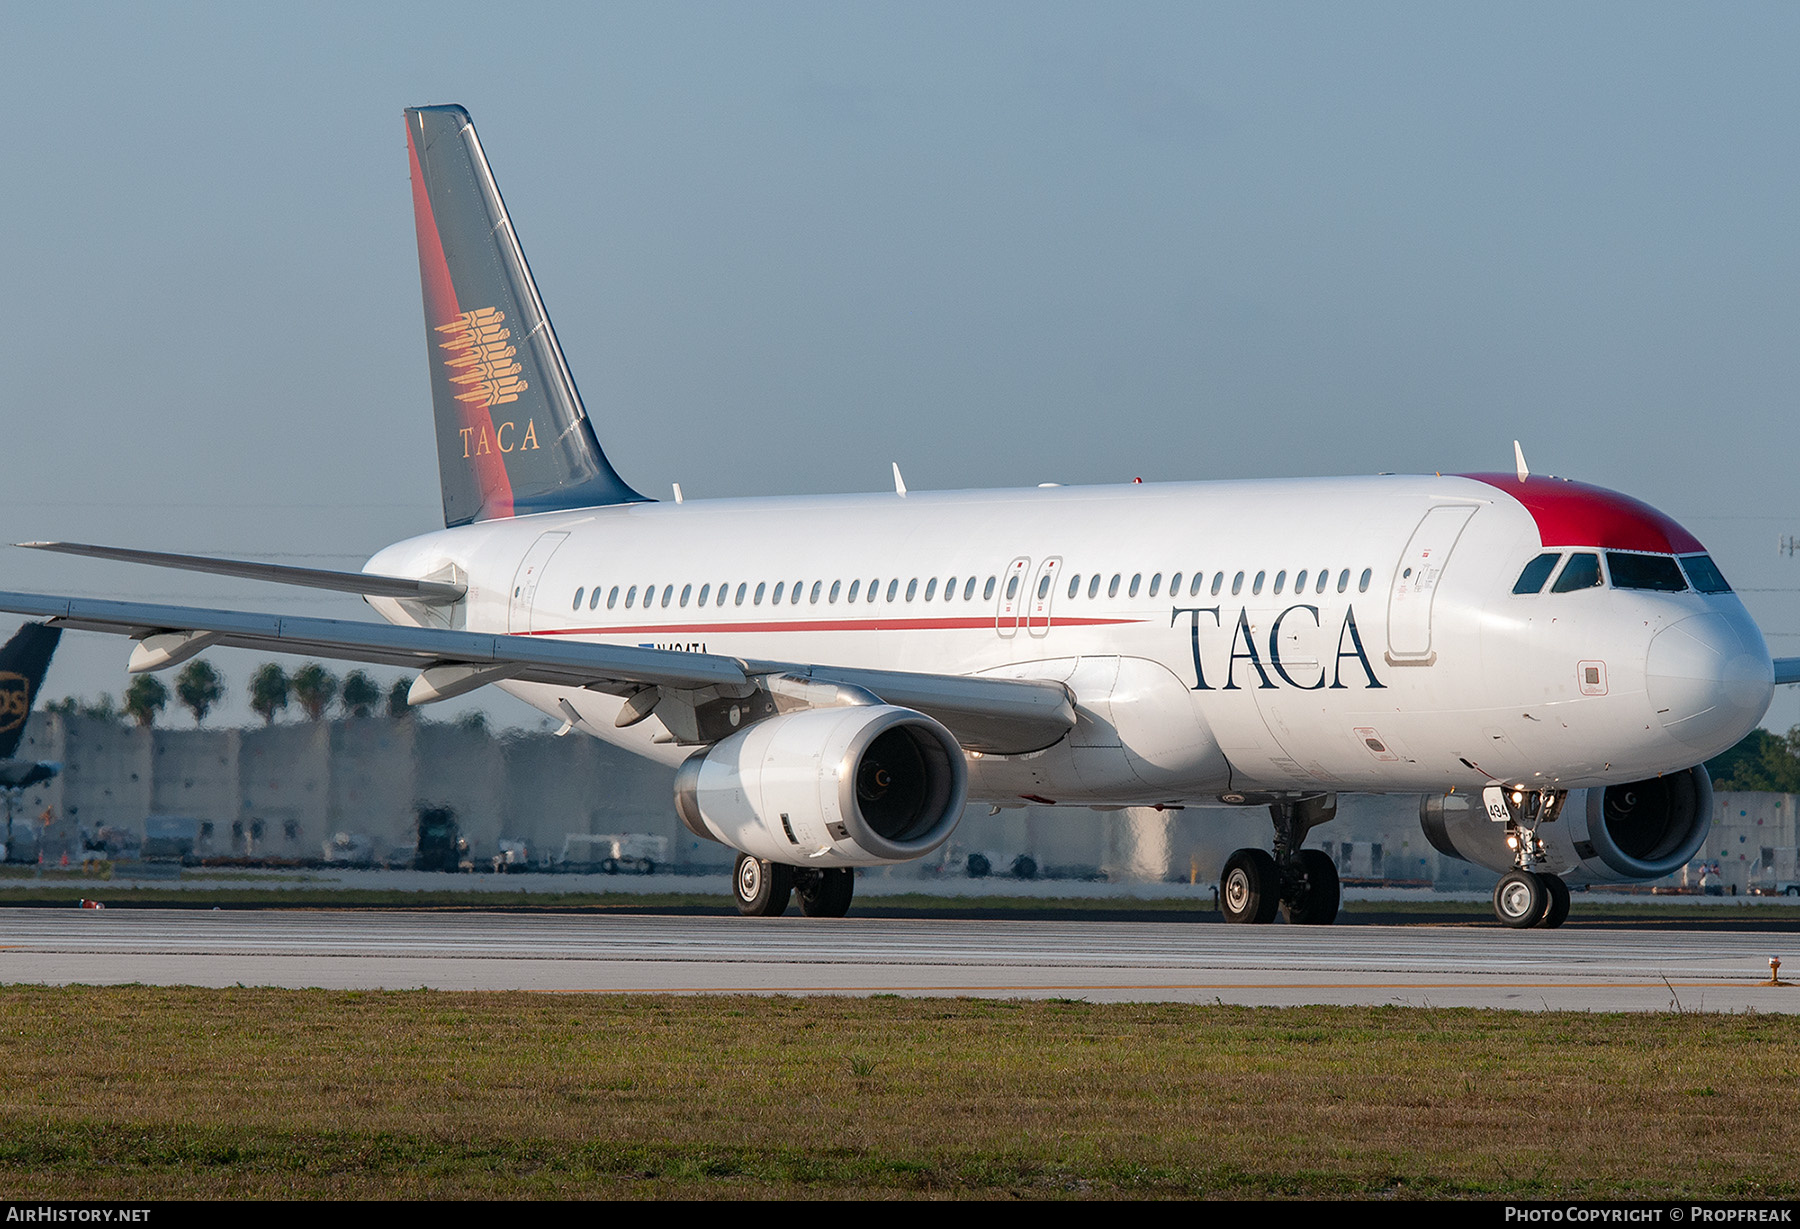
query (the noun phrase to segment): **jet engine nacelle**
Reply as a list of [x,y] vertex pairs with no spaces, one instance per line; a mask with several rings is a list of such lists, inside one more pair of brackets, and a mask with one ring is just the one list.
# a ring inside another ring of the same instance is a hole
[[678,770],[674,800],[684,825],[694,834],[771,861],[816,868],[897,863],[917,859],[944,843],[960,818],[967,797],[967,772],[962,750],[947,728],[922,713],[888,704],[807,709],[767,718],[691,757]]
[[[1712,786],[1704,765],[1624,785],[1569,791],[1554,819],[1536,827],[1551,861],[1545,869],[1575,882],[1641,882],[1673,874],[1689,862],[1701,847],[1709,831],[1712,815]],[[1505,843],[1506,825],[1490,819],[1475,800],[1459,797],[1428,796],[1421,804],[1421,828],[1436,850],[1502,874],[1514,868],[1513,855]]]

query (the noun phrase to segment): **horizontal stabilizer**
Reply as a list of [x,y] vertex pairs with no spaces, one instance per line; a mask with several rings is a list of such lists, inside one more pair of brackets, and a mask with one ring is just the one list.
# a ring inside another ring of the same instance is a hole
[[16,544],[25,548],[167,568],[216,574],[297,586],[416,601],[427,604],[449,604],[461,600],[467,594],[465,585],[352,572],[298,567],[268,563],[65,542],[28,542]]
[[1800,658],[1775,658],[1773,662],[1774,668],[1774,682],[1778,685],[1800,683]]

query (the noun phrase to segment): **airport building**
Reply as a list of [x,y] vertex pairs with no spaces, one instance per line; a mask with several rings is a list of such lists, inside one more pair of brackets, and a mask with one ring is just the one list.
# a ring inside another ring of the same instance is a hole
[[[18,755],[62,763],[61,775],[10,800],[13,816],[10,860],[78,861],[95,846],[123,857],[174,857],[411,865],[430,849],[430,822],[451,824],[459,864],[539,869],[597,864],[631,838],[667,870],[728,870],[733,851],[688,834],[673,812],[673,772],[586,736],[484,729],[417,718],[346,718],[254,728],[148,730],[88,715],[34,713]],[[1213,884],[1233,848],[1269,844],[1269,822],[1262,808],[1110,811],[1024,806],[997,812],[972,806],[945,847],[920,863],[873,872],[897,877],[986,875]],[[1486,891],[1497,878],[1491,871],[1439,854],[1419,829],[1417,798],[1343,795],[1337,820],[1312,832],[1307,844],[1330,852],[1345,880]],[[1795,863],[1799,795],[1719,792],[1709,840],[1694,864],[1665,883],[1707,884],[1726,893],[1800,885]]]

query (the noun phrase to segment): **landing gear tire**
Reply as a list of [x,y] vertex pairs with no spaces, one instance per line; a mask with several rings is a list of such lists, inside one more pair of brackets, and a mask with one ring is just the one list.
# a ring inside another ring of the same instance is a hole
[[1321,850],[1305,849],[1298,856],[1304,881],[1297,896],[1282,903],[1282,911],[1289,924],[1326,925],[1334,923],[1339,910],[1341,894],[1337,869],[1330,856]]
[[1567,920],[1571,903],[1570,891],[1567,885],[1559,876],[1548,874],[1538,874],[1546,889],[1547,901],[1545,912],[1538,925],[1545,928],[1558,928]]
[[1513,870],[1502,877],[1494,890],[1493,907],[1499,921],[1510,928],[1522,929],[1537,926],[1545,917],[1551,901],[1551,890],[1545,883],[1543,877],[1531,872]]
[[1220,905],[1225,921],[1244,924],[1265,924],[1273,921],[1280,906],[1280,875],[1273,857],[1261,849],[1239,849],[1232,854],[1225,864],[1220,884]]
[[799,872],[795,877],[803,913],[808,917],[844,917],[848,913],[854,892],[854,872],[846,867]]
[[733,877],[735,899],[738,910],[743,916],[778,916],[786,911],[793,888],[791,867],[739,853]]

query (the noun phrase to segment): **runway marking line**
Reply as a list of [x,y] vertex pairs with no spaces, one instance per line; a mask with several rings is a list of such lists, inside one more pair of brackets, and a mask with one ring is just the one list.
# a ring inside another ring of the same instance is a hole
[[[1478,982],[1430,983],[1282,983],[1159,984],[1085,984],[1047,983],[1035,985],[977,985],[845,986],[663,987],[543,988],[532,992],[548,994],[720,994],[789,993],[797,991],[837,993],[907,993],[921,991],[955,991],[979,995],[1002,991],[1103,991],[1151,990],[1174,991],[1278,990],[1350,990],[1501,989]],[[1659,980],[1643,982],[1522,983],[1515,988],[1522,991],[1557,989],[1630,989],[1689,988],[1693,989],[1772,988],[1761,982],[1666,982]]]

